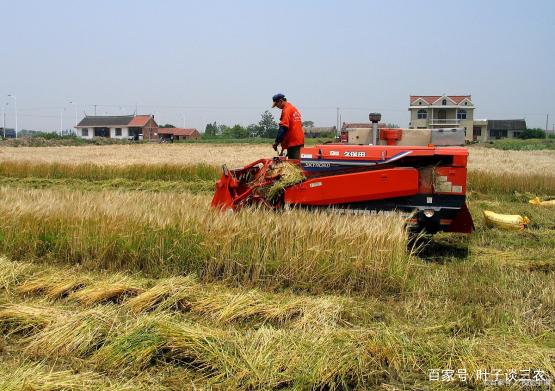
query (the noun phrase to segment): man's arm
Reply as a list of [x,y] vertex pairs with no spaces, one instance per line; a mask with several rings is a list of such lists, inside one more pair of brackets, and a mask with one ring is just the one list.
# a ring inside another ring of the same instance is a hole
[[277,147],[282,141],[289,127],[289,118],[287,113],[284,109],[281,114],[278,132],[273,147],[277,152]]
[[288,129],[288,127],[283,125],[280,125],[278,131],[275,141],[276,144],[280,144],[283,139],[285,135],[285,133]]
[[275,141],[273,145],[273,149],[276,151],[277,151],[277,147],[282,141],[288,128],[286,126],[282,125],[280,125]]

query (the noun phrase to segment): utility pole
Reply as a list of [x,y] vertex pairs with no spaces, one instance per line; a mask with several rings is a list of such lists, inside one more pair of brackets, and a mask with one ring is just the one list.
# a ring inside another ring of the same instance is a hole
[[18,120],[17,103],[16,96],[13,94],[9,94],[8,97],[12,97],[14,100],[15,121],[15,138],[19,137],[18,136]]
[[62,108],[60,111],[60,137],[64,136],[63,135],[63,113],[65,110],[65,108]]
[[77,106],[75,102],[74,101],[70,101],[68,102],[74,106],[74,126],[76,126],[78,122],[77,115]]
[[3,105],[2,109],[3,113],[3,137],[5,140],[6,136],[5,121],[6,115],[5,108]]
[[340,115],[339,113],[340,109],[338,106],[336,109],[336,137],[339,137],[340,135]]

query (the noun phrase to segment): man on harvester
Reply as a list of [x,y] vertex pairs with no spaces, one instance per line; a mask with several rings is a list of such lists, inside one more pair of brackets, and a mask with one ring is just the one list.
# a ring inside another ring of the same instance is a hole
[[287,159],[300,159],[300,151],[304,144],[304,134],[302,126],[302,121],[300,112],[290,103],[289,103],[284,95],[279,93],[272,97],[273,103],[272,108],[277,107],[282,110],[279,124],[279,128],[277,136],[273,145],[273,149],[277,152],[277,148],[281,143],[282,151],[287,149]]

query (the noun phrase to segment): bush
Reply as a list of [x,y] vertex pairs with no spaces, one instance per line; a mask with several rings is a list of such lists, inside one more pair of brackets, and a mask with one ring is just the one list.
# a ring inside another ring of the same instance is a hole
[[537,128],[533,128],[531,129],[527,129],[522,133],[520,134],[519,138],[524,139],[532,139],[545,138],[546,134],[544,130]]

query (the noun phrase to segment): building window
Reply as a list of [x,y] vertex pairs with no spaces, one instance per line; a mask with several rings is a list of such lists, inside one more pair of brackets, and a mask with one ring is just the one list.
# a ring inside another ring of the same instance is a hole
[[122,136],[122,128],[115,128],[115,136]]
[[417,119],[426,119],[427,117],[427,110],[423,109],[421,109],[417,111]]
[[494,138],[497,139],[502,138],[506,138],[508,135],[508,131],[505,129],[490,129],[490,138]]
[[467,103],[465,100],[464,105],[467,106],[468,101]]
[[82,128],[81,133],[82,137],[88,137],[89,135],[89,133],[88,128]]
[[442,100],[442,105],[447,105],[447,100],[445,99]]
[[419,100],[418,105],[421,105],[423,103],[420,101]]
[[460,120],[466,120],[467,118],[467,113],[465,109],[459,109],[457,112],[457,119]]

